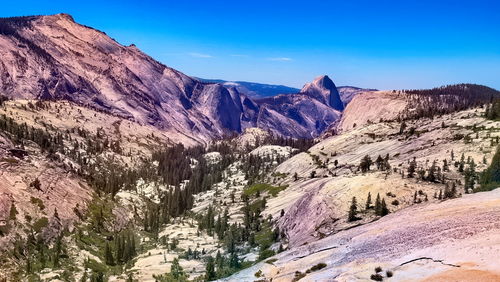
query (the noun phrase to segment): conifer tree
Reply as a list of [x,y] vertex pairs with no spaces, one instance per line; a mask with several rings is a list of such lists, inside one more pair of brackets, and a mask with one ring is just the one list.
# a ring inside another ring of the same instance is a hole
[[211,281],[216,279],[216,277],[215,266],[213,257],[209,256],[207,260],[206,268],[205,273],[205,280],[207,281]]
[[370,170],[370,166],[372,165],[372,161],[369,155],[365,155],[361,161],[359,166],[362,172],[364,173]]
[[416,170],[416,159],[414,158],[409,164],[408,171],[407,176],[408,174],[408,178],[413,178],[414,176],[414,174]]
[[108,242],[106,242],[105,249],[105,263],[108,265],[113,266],[115,264],[112,252]]
[[389,211],[386,204],[385,199],[386,198],[383,198],[381,204],[380,212],[380,216],[384,216],[388,214],[389,212]]
[[365,207],[366,209],[370,209],[371,207],[372,202],[371,199],[371,194],[369,191],[367,198],[366,204]]
[[348,221],[350,222],[354,221],[358,219],[357,216],[357,204],[355,196],[354,198],[353,196],[352,200],[348,215]]
[[378,215],[380,214],[381,209],[381,205],[380,194],[378,193],[376,198],[375,205],[375,214]]

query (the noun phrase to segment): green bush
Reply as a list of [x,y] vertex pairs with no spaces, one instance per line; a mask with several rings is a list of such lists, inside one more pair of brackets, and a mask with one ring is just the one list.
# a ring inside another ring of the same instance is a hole
[[37,233],[39,233],[44,228],[48,226],[48,221],[47,217],[43,217],[39,219],[33,224],[33,230]]
[[249,187],[244,190],[244,194],[248,196],[254,195],[260,193],[267,192],[274,197],[276,197],[279,192],[286,189],[288,187],[286,186],[273,186],[269,184],[261,183],[257,184],[255,184]]

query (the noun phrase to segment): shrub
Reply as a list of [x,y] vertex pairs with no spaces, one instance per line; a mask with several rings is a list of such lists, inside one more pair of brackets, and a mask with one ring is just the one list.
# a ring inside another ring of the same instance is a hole
[[260,270],[253,275],[258,278],[261,277],[262,277],[262,270]]
[[393,276],[393,272],[389,270],[386,271],[386,276],[388,277],[392,277]]
[[378,265],[375,269],[375,272],[378,273],[382,271],[382,268],[379,266]]
[[313,267],[310,268],[311,271],[317,271],[322,269],[326,267],[327,265],[324,263],[318,263],[318,264],[313,266]]
[[382,275],[381,275],[377,273],[378,274],[372,274],[370,277],[371,280],[378,281],[383,281],[383,279]]

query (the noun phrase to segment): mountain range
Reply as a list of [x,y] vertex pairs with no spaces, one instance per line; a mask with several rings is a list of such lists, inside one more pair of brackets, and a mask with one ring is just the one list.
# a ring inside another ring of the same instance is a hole
[[123,46],[102,32],[75,22],[69,14],[0,19],[0,281],[435,281],[500,281],[500,265],[497,258],[500,248],[500,148],[500,91],[477,84],[456,84],[421,90],[376,90],[347,86],[337,87],[328,75],[319,76],[301,89],[239,81],[206,80],[188,76],[151,58],[133,45]]
[[[330,124],[338,120],[345,105],[333,81],[327,76],[322,76],[307,84],[299,91],[289,87],[240,82],[208,81],[190,77],[155,60],[141,51],[135,45],[123,46],[102,32],[75,22],[67,13],[48,16],[35,16],[0,19],[0,53],[3,59],[0,63],[0,90],[10,98],[23,99],[66,100],[145,124],[150,124],[162,129],[200,141],[205,141],[241,132],[250,127],[258,127],[282,136],[307,138],[319,136]],[[275,95],[282,91],[286,94]]]

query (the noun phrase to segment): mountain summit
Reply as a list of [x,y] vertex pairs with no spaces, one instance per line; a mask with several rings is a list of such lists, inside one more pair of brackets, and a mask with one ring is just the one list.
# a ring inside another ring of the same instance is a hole
[[316,78],[313,82],[305,84],[300,92],[311,96],[318,100],[319,100],[336,110],[341,111],[345,108],[341,100],[340,95],[334,82],[326,75],[323,75]]

